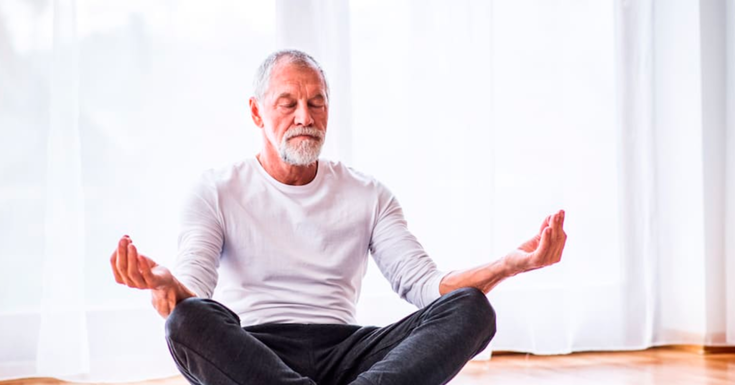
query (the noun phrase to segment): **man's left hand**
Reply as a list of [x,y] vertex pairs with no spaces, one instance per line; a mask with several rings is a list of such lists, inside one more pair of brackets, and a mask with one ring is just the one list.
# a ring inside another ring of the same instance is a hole
[[560,261],[567,237],[563,228],[565,212],[562,210],[547,217],[542,224],[539,233],[510,253],[505,258],[514,274],[513,275],[528,271],[537,269],[554,264]]

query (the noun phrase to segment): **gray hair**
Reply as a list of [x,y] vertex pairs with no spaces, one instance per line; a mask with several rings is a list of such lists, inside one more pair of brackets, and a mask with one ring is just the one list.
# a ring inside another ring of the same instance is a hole
[[269,85],[272,72],[274,67],[278,64],[283,63],[296,65],[300,67],[311,68],[318,71],[325,86],[326,98],[329,99],[329,88],[325,74],[322,68],[314,58],[302,51],[293,50],[279,50],[269,55],[261,64],[257,70],[253,83],[254,89],[254,95],[257,100],[261,101]]

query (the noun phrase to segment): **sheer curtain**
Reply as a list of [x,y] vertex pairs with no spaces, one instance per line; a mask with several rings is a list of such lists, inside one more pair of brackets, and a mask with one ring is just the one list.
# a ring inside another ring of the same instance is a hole
[[[169,265],[175,252],[177,214],[183,189],[203,170],[254,155],[260,145],[259,133],[250,122],[247,104],[254,69],[269,52],[282,47],[304,48],[322,62],[330,78],[333,93],[326,157],[341,160],[382,180],[400,198],[411,228],[443,270],[459,269],[493,260],[534,234],[544,216],[561,207],[567,211],[568,242],[562,264],[507,280],[489,295],[498,313],[498,333],[490,349],[526,351],[540,354],[590,350],[638,349],[661,344],[735,345],[735,206],[733,202],[735,173],[735,1],[622,0],[370,1],[179,1],[7,0],[0,3],[0,213],[0,378],[47,376],[89,381],[127,381],[175,374],[163,338],[163,322],[150,307],[148,294],[118,286],[111,275],[107,261],[119,236],[129,234],[146,254]],[[394,295],[374,265],[369,266],[357,315],[361,323],[386,324],[413,310]]]

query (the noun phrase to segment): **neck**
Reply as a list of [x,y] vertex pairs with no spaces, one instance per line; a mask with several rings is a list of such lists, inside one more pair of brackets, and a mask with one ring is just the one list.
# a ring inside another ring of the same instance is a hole
[[311,182],[316,176],[318,165],[318,161],[306,166],[298,166],[289,164],[282,160],[278,154],[265,148],[255,157],[268,174],[278,181],[284,184],[298,186],[305,185]]

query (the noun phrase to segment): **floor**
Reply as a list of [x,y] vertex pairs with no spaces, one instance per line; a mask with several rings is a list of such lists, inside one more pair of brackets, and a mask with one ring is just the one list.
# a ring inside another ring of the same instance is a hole
[[[612,385],[648,385],[655,384],[678,385],[714,385],[735,384],[735,353],[702,355],[694,352],[666,348],[634,352],[579,353],[561,356],[502,355],[485,362],[472,362],[449,384],[458,385],[502,384],[507,385],[533,384],[538,385],[575,385],[579,384]],[[72,385],[53,379],[26,379],[0,382],[0,385]],[[187,385],[186,381],[180,377],[123,385]]]
[[451,384],[456,385],[500,384],[509,385],[521,384],[560,385],[592,384],[599,385],[646,385],[655,384],[678,385],[714,385],[735,384],[735,354],[717,354],[703,355],[693,352],[669,349],[652,349],[640,352],[593,353],[580,353],[563,356],[528,356],[524,355],[496,356],[490,362],[470,363]]

